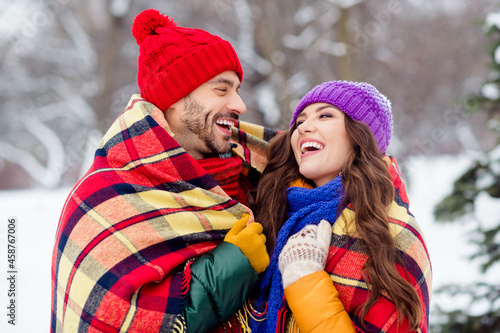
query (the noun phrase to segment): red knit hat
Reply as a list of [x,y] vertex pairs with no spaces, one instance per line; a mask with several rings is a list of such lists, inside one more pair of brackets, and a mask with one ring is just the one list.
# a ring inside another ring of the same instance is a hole
[[230,70],[235,71],[241,82],[243,75],[242,68],[236,53],[230,43],[203,30],[180,27],[170,18],[153,9],[148,9],[136,16],[132,28],[132,33],[140,47],[140,53],[138,61],[138,83],[142,97],[155,105],[163,111],[201,85],[221,73]]

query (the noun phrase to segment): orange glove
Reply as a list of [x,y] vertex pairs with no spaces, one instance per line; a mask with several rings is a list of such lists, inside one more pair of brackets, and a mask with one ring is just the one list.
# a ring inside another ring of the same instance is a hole
[[263,228],[261,224],[257,222],[253,222],[247,225],[249,214],[243,214],[242,218],[238,221],[235,224],[227,234],[223,240],[236,246],[237,246],[248,259],[251,265],[259,275],[266,269],[270,262],[268,253],[267,253],[265,244],[266,238],[264,234],[262,234]]

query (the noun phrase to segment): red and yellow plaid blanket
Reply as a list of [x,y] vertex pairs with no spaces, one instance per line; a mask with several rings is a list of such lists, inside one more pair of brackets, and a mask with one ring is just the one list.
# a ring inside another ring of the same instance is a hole
[[[52,261],[52,307],[51,332],[103,331],[108,332],[171,332],[179,322],[177,316],[183,304],[183,273],[186,262],[212,249],[223,240],[225,234],[245,212],[252,213],[247,207],[231,199],[202,167],[176,143],[160,109],[134,94],[125,110],[113,124],[102,140],[96,152],[93,165],[72,190],[65,204],[58,227]],[[240,122],[238,128],[233,128],[233,140],[238,146],[232,150],[243,160],[243,172],[247,177],[262,171],[265,164],[265,145],[275,132],[261,127]]]
[[[333,237],[325,269],[330,275],[339,293],[339,297],[357,328],[359,332],[409,332],[406,321],[398,328],[396,307],[388,297],[381,297],[377,303],[370,309],[365,319],[365,327],[362,326],[358,311],[361,305],[368,299],[370,291],[362,275],[363,268],[368,258],[363,240],[359,238],[353,220],[355,216],[354,211],[349,207],[343,211],[346,221],[340,217],[333,226]],[[429,316],[432,281],[432,270],[429,256],[423,234],[414,217],[409,210],[409,199],[395,158],[391,158],[389,171],[396,190],[395,199],[389,208],[389,227],[395,241],[395,245],[402,265],[397,265],[397,269],[402,276],[415,287],[420,298],[422,306],[423,316],[418,332],[427,333],[429,329]]]

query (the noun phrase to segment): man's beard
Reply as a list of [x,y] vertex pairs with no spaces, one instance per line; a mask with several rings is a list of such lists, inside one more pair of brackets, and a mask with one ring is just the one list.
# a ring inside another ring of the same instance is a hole
[[[211,117],[211,112],[204,110],[203,106],[189,95],[185,96],[185,114],[181,121],[185,127],[203,142],[207,148],[207,154],[223,154],[229,152],[231,147],[229,139],[217,139],[214,129],[216,118]],[[231,115],[229,117],[237,119],[237,116]],[[221,115],[221,117],[226,117],[228,116]],[[200,116],[204,114],[204,117]]]

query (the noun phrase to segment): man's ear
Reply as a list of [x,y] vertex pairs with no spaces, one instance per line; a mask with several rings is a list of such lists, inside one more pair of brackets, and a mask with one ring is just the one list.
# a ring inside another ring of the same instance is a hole
[[177,123],[181,113],[184,108],[184,98],[183,98],[178,101],[172,104],[170,107],[163,111],[163,115],[165,120],[166,120],[165,124],[163,126],[172,137],[176,136],[175,135],[175,134],[172,130],[172,129],[171,125]]
[[171,105],[170,106],[170,107],[163,111],[164,116],[167,121],[167,123],[172,116],[177,116],[177,115],[184,107],[184,98],[181,98],[181,99]]
[[170,111],[173,111],[178,110],[181,106],[181,104],[184,105],[184,98],[182,98],[176,102],[172,104],[165,110],[162,111],[165,113],[173,113]]

